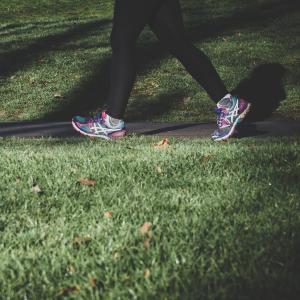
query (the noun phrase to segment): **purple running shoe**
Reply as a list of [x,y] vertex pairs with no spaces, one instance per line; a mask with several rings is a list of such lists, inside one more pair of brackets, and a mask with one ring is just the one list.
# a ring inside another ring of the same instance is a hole
[[97,114],[93,117],[89,117],[75,116],[72,119],[72,125],[76,131],[84,135],[92,137],[98,137],[103,138],[107,140],[116,139],[125,136],[126,132],[124,120],[120,120],[117,125],[112,125],[110,121],[108,116],[104,110],[101,114]]
[[218,102],[215,111],[217,115],[217,121],[218,129],[213,132],[212,137],[214,141],[219,141],[224,140],[230,137],[236,133],[236,127],[245,117],[250,110],[251,104],[244,100],[235,96],[230,95],[230,96],[225,97]]

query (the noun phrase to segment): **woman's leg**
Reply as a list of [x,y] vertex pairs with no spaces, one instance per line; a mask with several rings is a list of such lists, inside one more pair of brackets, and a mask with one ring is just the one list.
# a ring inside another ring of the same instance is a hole
[[191,43],[187,37],[184,27],[179,0],[165,0],[162,4],[157,12],[151,20],[150,26],[157,36],[175,57],[179,59],[186,69],[199,83],[207,92],[212,99],[217,103],[216,111],[218,116],[217,121],[218,129],[213,133],[212,138],[217,141],[226,139],[234,134],[237,124],[241,122],[249,111],[251,104],[235,96],[230,95],[225,86],[208,57]]
[[135,57],[135,47],[137,39],[139,35],[145,26],[150,20],[157,9],[166,0],[115,0],[114,14],[113,19],[113,26],[110,38],[112,50],[112,58],[110,80],[110,89],[107,100],[108,110],[107,108],[107,113],[114,118],[121,119],[123,117],[134,82],[136,74]]
[[149,24],[151,28],[158,38],[163,44],[183,65],[186,69],[199,83],[207,92],[210,97],[216,102],[226,95],[228,92],[225,86],[208,57],[201,51],[192,44],[186,35],[179,0],[165,0],[154,15]]

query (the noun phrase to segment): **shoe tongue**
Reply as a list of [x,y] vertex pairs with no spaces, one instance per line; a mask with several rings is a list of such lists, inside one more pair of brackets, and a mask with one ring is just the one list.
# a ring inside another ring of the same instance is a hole
[[101,118],[104,122],[104,123],[107,127],[112,128],[116,127],[115,124],[112,123],[111,118],[104,110],[101,114]]
[[217,106],[219,107],[217,108],[222,108],[229,109],[231,106],[231,98],[229,97],[225,97],[227,98],[224,98],[219,101]]

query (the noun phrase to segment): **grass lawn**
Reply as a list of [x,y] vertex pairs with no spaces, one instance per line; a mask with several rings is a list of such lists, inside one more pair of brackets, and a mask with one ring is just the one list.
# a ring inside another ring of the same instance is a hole
[[[54,139],[27,140],[5,139],[0,140],[1,211],[0,224],[0,299],[51,299],[63,297],[74,299],[296,299],[299,294],[300,234],[300,141],[295,139],[277,139],[232,141],[216,145],[207,140],[195,140],[171,139],[169,147],[163,148],[152,147],[158,138],[131,137],[112,143],[97,140],[75,139],[58,140]],[[80,183],[81,178],[92,181]]]
[[[112,143],[87,139],[32,139],[0,138],[0,299],[244,299],[296,299],[300,292],[300,140],[296,138],[259,139],[247,138],[217,144],[207,140],[171,139],[168,147],[153,147],[159,138],[132,136]],[[103,107],[109,86],[108,76],[111,52],[109,40],[113,4],[112,0],[59,0],[1,0],[0,8],[0,120],[69,119],[76,112],[92,113]],[[273,118],[300,119],[299,84],[299,11],[295,1],[265,0],[256,1],[234,0],[219,1],[215,0],[182,0],[182,5],[186,27],[193,42],[210,56],[228,87],[252,99],[259,109],[260,117],[270,116],[271,109]],[[212,121],[214,104],[178,61],[169,54],[146,26],[138,42],[138,76],[130,98],[126,119],[164,121]]]

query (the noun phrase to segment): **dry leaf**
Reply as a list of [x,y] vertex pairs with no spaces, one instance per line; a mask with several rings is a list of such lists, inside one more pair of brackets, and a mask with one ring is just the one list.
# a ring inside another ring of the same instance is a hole
[[90,186],[94,186],[96,183],[96,181],[91,179],[85,178],[81,178],[77,181],[80,183],[84,185]]
[[159,148],[163,148],[169,146],[169,140],[166,138],[162,140],[155,144],[154,143],[154,147]]
[[147,269],[149,268],[145,269],[144,274],[144,278],[146,278],[146,279],[150,277],[151,273],[149,269]]
[[157,166],[156,168],[157,172],[161,174],[162,172],[162,170],[160,166]]
[[55,93],[54,96],[54,98],[61,99],[65,98],[64,97],[63,95],[59,93]]
[[111,211],[108,211],[104,212],[104,217],[109,218],[113,217],[112,216],[112,212]]
[[120,258],[120,254],[117,252],[116,251],[113,255],[113,258],[114,260],[118,260]]
[[64,288],[61,289],[59,293],[59,295],[64,296],[65,296],[72,293],[78,292],[80,291],[80,287],[79,285],[75,285],[75,286]]
[[184,104],[185,105],[186,105],[190,102],[191,98],[190,96],[188,97],[184,97],[182,100]]
[[144,240],[143,244],[146,249],[150,248],[150,244],[151,244],[152,237],[147,238],[146,240]]
[[94,288],[97,286],[97,279],[94,277],[90,277],[89,280],[90,285]]
[[203,155],[202,158],[203,161],[206,161],[210,160],[211,157],[208,155]]
[[76,270],[75,269],[72,265],[68,266],[67,270],[68,272],[68,273],[72,274],[75,273]]
[[32,188],[32,191],[37,194],[41,194],[42,192],[41,188],[36,184],[34,184]]
[[92,241],[90,240],[92,240],[90,236],[82,236],[76,235],[73,240],[73,245],[76,246],[80,246],[82,244],[86,244],[90,242]]
[[140,234],[143,235],[148,234],[150,232],[152,225],[153,224],[149,222],[145,222],[139,229]]

